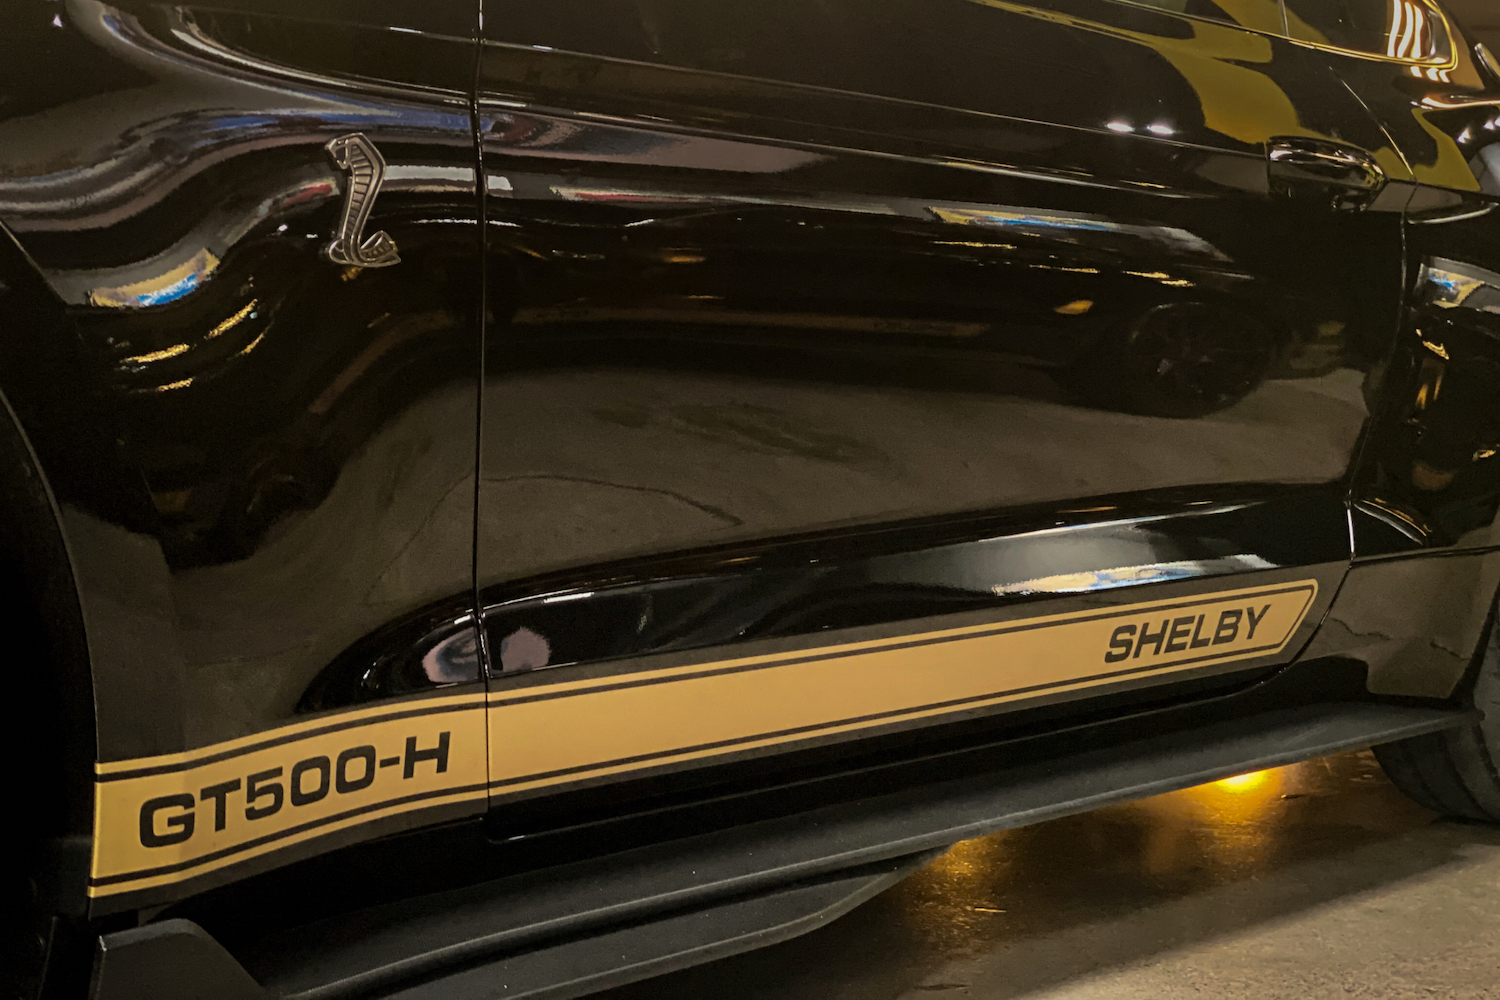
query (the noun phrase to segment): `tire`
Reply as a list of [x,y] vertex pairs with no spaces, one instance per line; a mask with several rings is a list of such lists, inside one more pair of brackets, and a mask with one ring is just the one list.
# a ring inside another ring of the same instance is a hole
[[1500,824],[1500,773],[1495,764],[1500,755],[1500,630],[1492,625],[1473,686],[1473,703],[1485,717],[1460,729],[1436,733],[1375,747],[1374,754],[1392,783],[1409,798],[1427,808],[1446,815]]

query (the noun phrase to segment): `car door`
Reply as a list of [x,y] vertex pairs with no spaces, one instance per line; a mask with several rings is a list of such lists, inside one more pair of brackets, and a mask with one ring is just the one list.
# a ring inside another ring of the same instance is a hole
[[[47,76],[19,78],[0,114],[7,172],[0,179],[0,218],[46,281],[58,329],[6,330],[5,391],[32,440],[56,497],[87,624],[97,747],[90,896],[96,913],[159,902],[385,830],[473,809],[484,783],[483,725],[451,713],[390,724],[381,699],[461,692],[479,683],[472,617],[472,518],[479,337],[478,211],[469,100],[477,6],[464,3],[384,5],[379,15],[342,2],[177,5],[79,0],[18,12],[12,43],[47,67]],[[315,713],[345,711],[336,726]]]
[[1278,5],[1193,3],[1183,12],[1103,0],[735,3],[514,4],[486,23],[478,115],[485,175],[488,289],[477,574],[489,651],[492,802],[628,781],[619,795],[716,780],[722,769],[831,754],[855,736],[900,741],[947,726],[1004,724],[1007,712],[1107,710],[1252,681],[1290,660],[1307,640],[1348,567],[1347,477],[1398,322],[1408,172],[1383,131],[1319,59],[1282,38]]

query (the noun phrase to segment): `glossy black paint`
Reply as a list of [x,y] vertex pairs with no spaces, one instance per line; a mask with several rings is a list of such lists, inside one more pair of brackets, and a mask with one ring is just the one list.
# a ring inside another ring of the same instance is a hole
[[[1402,211],[1415,185],[1386,134],[1316,53],[1264,34],[1106,1],[1042,6],[954,1],[938,5],[779,5],[771,17],[723,5],[649,3],[634,32],[582,18],[518,17],[491,21],[480,66],[479,121],[486,176],[489,295],[477,565],[495,688],[510,688],[515,670],[800,635],[805,644],[927,626],[937,616],[1046,599],[1127,586],[1347,560],[1344,484],[1401,321]],[[1272,185],[1265,146],[1282,134],[1364,150],[1385,169],[1386,185],[1349,206],[1329,187],[1287,175]],[[1322,483],[1335,517],[1267,516],[1263,542],[1228,541],[1191,506],[1256,498]],[[1259,553],[1287,530],[1319,538],[1267,561]],[[1053,530],[1029,540],[1018,534],[1028,509]],[[904,552],[900,571],[865,553],[874,546]],[[1109,89],[1088,73],[1115,73],[1133,86]],[[778,575],[761,550],[799,561]],[[930,548],[934,520],[953,541]],[[1031,544],[1035,557],[998,557]],[[1158,518],[1143,535],[1130,520]]]
[[[421,31],[458,30],[457,38],[390,31],[384,21],[335,31],[245,6],[240,14],[142,5],[117,7],[31,5],[17,15],[24,34],[74,70],[73,92],[30,86],[31,106],[7,120],[8,176],[0,185],[0,215],[51,287],[71,335],[69,366],[11,371],[11,391],[58,497],[88,624],[102,760],[168,752],[255,731],[289,717],[308,682],[345,647],[388,622],[445,601],[455,619],[467,612],[479,285],[473,156],[466,94],[448,88],[471,50],[463,20],[412,24]],[[389,231],[401,248],[401,267],[365,271],[338,267],[321,256],[341,206],[342,177],[322,147],[332,137],[352,130],[372,136],[390,165],[369,226]],[[368,32],[383,34],[396,72],[386,81],[338,79],[339,66],[297,59],[310,34],[351,63]],[[449,69],[425,77],[427,49],[445,46]]]
[[[921,630],[913,622],[1015,607],[1076,594],[1109,601],[1101,592],[1243,572],[1280,570],[1322,564],[1338,567],[1348,558],[1344,506],[1335,490],[1239,488],[1182,491],[1130,496],[1136,517],[1119,520],[1117,504],[1104,502],[1087,512],[1055,507],[1023,509],[984,520],[950,518],[873,533],[850,531],[721,548],[690,555],[613,564],[580,583],[573,573],[514,587],[509,601],[499,589],[490,592],[484,619],[493,656],[492,673],[504,677],[548,668],[814,634],[824,646],[843,630],[891,628],[894,634]],[[1325,583],[1336,588],[1343,570],[1332,569]],[[534,659],[541,648],[549,653],[546,663]]]
[[[1323,589],[1306,657],[1361,666],[1380,696],[1449,698],[1461,680],[1495,590],[1500,337],[1500,82],[1454,19],[1448,66],[1419,68],[1277,38],[1278,16],[1228,23],[1110,0],[938,0],[492,4],[441,4],[221,0],[201,8],[128,0],[17,0],[0,51],[14,77],[0,86],[0,388],[53,496],[0,479],[28,528],[5,543],[30,558],[21,585],[43,594],[59,717],[96,733],[65,766],[73,785],[55,833],[88,830],[87,764],[200,747],[322,712],[435,689],[531,684],[538,668],[627,670],[692,650],[791,648],[1064,608],[1315,576]],[[400,265],[359,271],[326,260],[346,183],[323,147],[350,131],[370,136],[391,168],[369,224],[396,239]],[[1385,175],[1368,191],[1267,165],[1276,144],[1348,151]],[[1268,666],[1148,692],[1121,689],[1072,710],[1107,714],[1143,697],[1196,697],[1261,678]],[[645,784],[597,798],[626,812]]]
[[[92,808],[91,762],[182,750],[289,721],[307,685],[341,650],[382,625],[442,603],[451,620],[472,608],[469,552],[481,279],[467,78],[474,18],[417,13],[398,33],[387,19],[337,30],[288,20],[283,5],[244,5],[237,11],[85,3],[17,5],[6,13],[5,64],[34,70],[7,80],[0,124],[5,164],[0,183],[6,282],[25,308],[5,308],[3,387],[56,502],[7,515],[16,528],[44,517],[68,553],[21,582],[49,629],[43,641],[16,635],[15,652],[46,666],[20,687],[44,760],[30,837],[43,837],[40,909],[82,915]],[[371,220],[397,238],[405,260],[398,271],[351,272],[322,258],[342,202],[342,178],[323,145],[350,130],[375,136],[392,168]],[[341,67],[299,58],[294,45],[319,32],[322,55],[394,54],[387,80],[337,78]]]

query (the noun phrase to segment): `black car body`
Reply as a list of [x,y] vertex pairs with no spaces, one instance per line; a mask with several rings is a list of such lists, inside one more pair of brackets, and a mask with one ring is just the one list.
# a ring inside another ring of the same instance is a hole
[[1487,628],[1500,578],[1500,62],[1453,14],[1423,0],[583,0],[354,3],[350,0],[9,0],[0,35],[0,485],[13,652],[7,720],[30,901],[14,935],[23,988],[57,996],[568,996],[799,932],[859,902],[941,846],[989,829],[1345,747],[1377,745],[1398,783],[1434,807],[1500,818],[1485,721]]

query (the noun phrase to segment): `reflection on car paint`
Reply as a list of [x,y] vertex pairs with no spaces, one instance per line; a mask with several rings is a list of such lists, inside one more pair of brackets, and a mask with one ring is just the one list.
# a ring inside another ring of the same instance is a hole
[[[1431,303],[1441,309],[1465,308],[1484,312],[1500,314],[1500,274],[1484,268],[1444,258],[1433,258],[1423,265],[1419,283],[1425,281],[1430,287],[1429,295]],[[1447,361],[1447,354],[1433,345],[1426,344]]]
[[1256,555],[1244,554],[1212,560],[1185,560],[1128,566],[1080,573],[1062,574],[994,587],[996,595],[1012,594],[1023,595],[1081,593],[1112,588],[1187,579],[1202,576],[1275,568],[1270,562]]
[[[469,565],[478,321],[476,166],[466,98],[459,92],[337,77],[232,50],[220,37],[248,16],[272,43],[293,23],[268,16],[69,0],[64,9],[68,30],[53,42],[99,95],[71,99],[66,88],[36,112],[0,120],[0,144],[17,153],[0,182],[0,219],[20,240],[66,310],[83,359],[69,383],[68,405],[91,408],[87,424],[46,419],[33,430],[79,561],[99,702],[120,706],[99,718],[102,759],[184,749],[260,730],[291,718],[308,682],[333,659],[385,624],[440,617],[448,632],[402,651],[411,668],[434,685],[477,681]],[[332,266],[317,255],[333,236],[346,182],[322,146],[351,130],[368,133],[390,160],[370,227],[399,237],[405,266],[374,275]],[[9,383],[4,388],[23,413],[60,405]],[[461,31],[448,39],[462,62],[474,45]],[[443,36],[425,34],[391,44],[442,44]]]
[[[1331,139],[1335,136],[1309,129],[1293,100],[1273,77],[1255,69],[1255,65],[1271,63],[1274,58],[1272,39],[1242,29],[1186,18],[1191,38],[1176,38],[1123,27],[1057,11],[1004,0],[968,0],[998,9],[1055,22],[1150,48],[1162,56],[1193,89],[1199,98],[1206,128],[1254,147],[1277,135],[1304,135]],[[1404,174],[1398,153],[1387,146],[1371,151],[1390,172]],[[1132,123],[1120,122],[1129,132],[1136,129]]]

